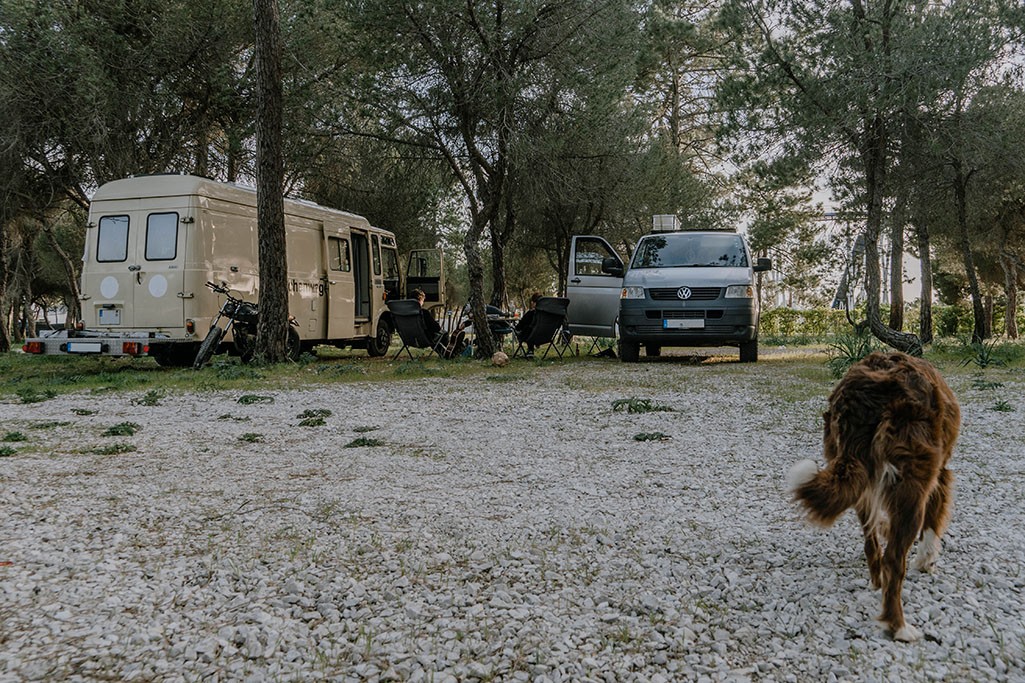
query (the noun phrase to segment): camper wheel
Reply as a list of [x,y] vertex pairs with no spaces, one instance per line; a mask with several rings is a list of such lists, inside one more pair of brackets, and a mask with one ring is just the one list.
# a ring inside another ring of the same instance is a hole
[[390,345],[392,333],[391,323],[384,319],[378,321],[377,333],[375,337],[367,340],[367,351],[369,356],[374,357],[380,357],[386,355]]

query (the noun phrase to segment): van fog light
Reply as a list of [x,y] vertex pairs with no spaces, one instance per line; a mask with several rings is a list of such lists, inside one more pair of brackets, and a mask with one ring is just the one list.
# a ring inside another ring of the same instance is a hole
[[731,285],[726,288],[725,294],[725,298],[753,298],[754,294],[753,287],[750,285]]

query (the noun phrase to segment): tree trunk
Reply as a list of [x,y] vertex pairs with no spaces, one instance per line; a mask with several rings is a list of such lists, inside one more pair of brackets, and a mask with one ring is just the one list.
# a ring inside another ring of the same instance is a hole
[[491,357],[495,350],[494,340],[487,322],[486,303],[483,295],[484,289],[484,263],[480,250],[480,240],[488,221],[486,214],[475,212],[471,225],[464,239],[464,251],[467,261],[467,268],[469,284],[469,296],[470,314],[474,330],[474,355],[479,358]]
[[58,256],[63,266],[71,295],[70,300],[66,301],[67,311],[65,323],[65,328],[72,327],[81,317],[81,292],[79,283],[80,273],[75,263],[61,246],[51,226],[44,220],[40,219],[44,232],[51,247]]
[[1019,337],[1016,318],[1017,306],[1017,274],[1015,264],[1006,252],[1001,253],[1000,263],[1004,273],[1005,294],[1007,298],[1005,316],[1005,333],[1008,339],[1015,340]]
[[932,281],[930,236],[927,226],[920,225],[917,229],[920,262],[921,266],[920,318],[919,327],[919,336],[923,346],[930,343],[933,339],[932,303]]
[[955,178],[954,185],[957,217],[959,232],[959,245],[961,249],[963,262],[969,285],[969,289],[972,300],[974,323],[972,337],[972,343],[978,343],[987,337],[986,332],[985,313],[971,246],[967,219],[966,196],[968,179],[963,172],[960,162],[954,162]]
[[903,270],[904,244],[904,198],[898,196],[892,216],[890,251],[890,303],[889,328],[899,331],[903,329],[904,323]]
[[880,302],[881,277],[878,244],[882,221],[882,190],[884,186],[886,156],[886,137],[881,119],[878,115],[871,121],[867,121],[864,129],[865,141],[862,156],[865,170],[867,214],[865,234],[867,321],[872,334],[881,341],[898,350],[917,356],[922,355],[922,346],[916,335],[895,330],[883,324],[881,319]]
[[[0,308],[4,313],[3,318],[0,322],[0,353],[8,353],[11,349],[11,319],[9,315],[8,299],[9,279],[8,258],[9,238],[6,226],[0,221]],[[2,207],[0,207],[0,220],[6,217]]]
[[283,201],[283,175],[282,120],[283,102],[281,72],[281,39],[277,0],[253,0],[257,81],[257,207],[260,281],[259,298],[259,317],[255,354],[265,362],[280,362],[285,360],[288,323],[287,265]]

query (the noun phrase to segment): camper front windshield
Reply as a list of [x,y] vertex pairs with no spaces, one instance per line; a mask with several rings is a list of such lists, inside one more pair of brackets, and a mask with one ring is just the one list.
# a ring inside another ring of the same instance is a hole
[[699,234],[673,233],[646,236],[639,244],[635,252],[631,268],[700,267],[748,267],[747,255],[741,237],[735,234]]

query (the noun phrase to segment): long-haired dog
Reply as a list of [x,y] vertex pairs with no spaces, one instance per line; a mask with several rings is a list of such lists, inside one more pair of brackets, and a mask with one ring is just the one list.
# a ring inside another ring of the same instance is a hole
[[929,362],[897,352],[875,352],[853,365],[831,393],[824,417],[824,454],[827,465],[821,471],[811,459],[797,462],[787,474],[787,485],[811,522],[827,528],[851,506],[856,510],[864,535],[864,549],[873,587],[882,589],[882,612],[879,618],[896,640],[910,642],[922,637],[920,631],[905,622],[901,597],[908,551],[918,535],[922,536],[914,566],[923,571],[930,569],[940,553],[940,538],[947,525],[952,495],[953,476],[947,467],[959,431],[960,411],[956,398],[936,369]]

